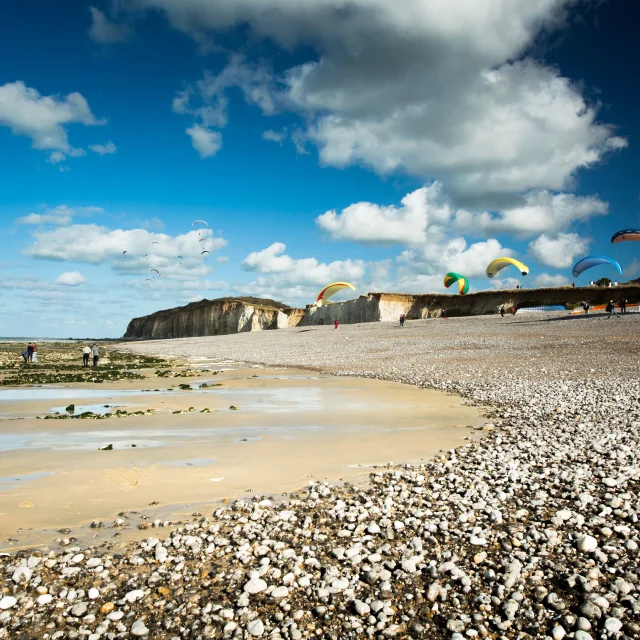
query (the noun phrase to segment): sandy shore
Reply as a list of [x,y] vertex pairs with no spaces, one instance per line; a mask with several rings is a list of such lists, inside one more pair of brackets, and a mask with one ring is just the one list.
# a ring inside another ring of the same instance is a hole
[[405,329],[389,324],[320,327],[220,337],[130,344],[124,348],[167,356],[223,358],[372,378],[459,393],[472,402],[492,406],[494,428],[485,437],[425,462],[372,472],[369,484],[358,486],[316,482],[276,503],[260,495],[246,496],[171,531],[152,529],[148,540],[119,549],[64,547],[0,557],[5,584],[0,605],[0,638],[47,630],[52,637],[195,639],[268,637],[272,639],[413,638],[463,640],[467,638],[634,639],[640,637],[640,389],[639,377],[640,318],[528,316],[411,321]]
[[[92,521],[112,523],[121,512],[136,512],[118,532],[120,541],[144,536],[137,527],[141,517],[177,521],[195,511],[210,511],[219,500],[259,492],[277,495],[301,488],[311,479],[333,482],[365,479],[372,467],[401,462],[419,462],[441,450],[452,449],[477,433],[468,430],[481,421],[477,410],[442,392],[418,389],[396,383],[356,379],[345,384],[344,379],[302,371],[229,367],[215,376],[205,372],[199,376],[123,381],[95,386],[79,383],[55,387],[0,389],[0,461],[0,531],[0,551],[53,540],[61,528],[71,528],[73,536],[84,541],[108,540],[113,534],[112,528],[90,529]],[[55,408],[62,413],[69,402],[76,402],[75,411],[155,411],[150,415],[104,420],[41,420]],[[173,390],[153,391],[157,385],[172,385]],[[179,390],[178,384],[191,386],[191,391]],[[204,383],[217,386],[198,389]],[[101,451],[107,445],[114,450]]]

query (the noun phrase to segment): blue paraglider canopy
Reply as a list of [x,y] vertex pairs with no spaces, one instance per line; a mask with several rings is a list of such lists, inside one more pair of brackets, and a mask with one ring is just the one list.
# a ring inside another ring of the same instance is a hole
[[622,273],[622,269],[617,261],[606,256],[590,256],[582,259],[575,264],[572,271],[573,277],[576,278],[585,271],[596,266],[607,264],[614,266],[620,275]]

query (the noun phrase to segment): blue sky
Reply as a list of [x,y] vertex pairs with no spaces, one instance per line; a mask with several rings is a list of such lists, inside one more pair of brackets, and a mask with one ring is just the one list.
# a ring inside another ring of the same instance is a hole
[[[3,7],[0,22],[0,214],[4,230],[0,260],[0,335],[120,336],[130,318],[195,300],[230,295],[266,295],[297,306],[312,302],[320,288],[332,280],[351,280],[360,294],[380,290],[410,292],[443,291],[442,276],[451,269],[469,276],[473,290],[524,283],[527,287],[570,283],[572,263],[589,254],[607,254],[619,260],[625,270],[622,281],[640,275],[637,244],[609,245],[614,230],[640,226],[637,75],[628,71],[640,48],[633,32],[639,10],[622,0],[512,0],[452,0],[444,5],[433,0],[318,0],[310,5],[294,0],[207,0],[126,0],[90,4],[37,1]],[[483,274],[488,261],[506,254],[522,259],[532,270],[525,280],[506,270],[502,280],[489,281]],[[604,267],[582,275],[578,283],[611,273]],[[191,228],[195,219],[206,219],[209,229]]]

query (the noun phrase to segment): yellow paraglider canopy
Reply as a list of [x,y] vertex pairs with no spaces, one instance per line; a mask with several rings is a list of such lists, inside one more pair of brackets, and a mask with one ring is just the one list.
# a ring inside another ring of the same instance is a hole
[[322,306],[322,304],[339,291],[346,288],[351,288],[354,292],[356,289],[352,284],[344,282],[336,282],[326,286],[319,294],[315,302],[315,306]]
[[529,269],[525,264],[515,259],[507,257],[502,257],[494,260],[489,264],[486,270],[486,275],[490,278],[494,277],[503,269],[511,265],[516,267],[521,273],[524,276],[528,275]]

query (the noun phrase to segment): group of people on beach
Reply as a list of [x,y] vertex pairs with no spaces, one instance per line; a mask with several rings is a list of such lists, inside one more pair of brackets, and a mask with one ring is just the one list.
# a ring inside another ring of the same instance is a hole
[[[610,300],[606,305],[605,310],[608,314],[608,318],[609,320],[613,315],[618,317],[622,314],[627,314],[627,298],[621,297],[618,303],[620,310],[620,315],[616,311],[616,305],[614,300]],[[589,301],[584,301],[581,305],[585,315],[588,315],[591,305]]]
[[23,357],[24,363],[38,363],[37,356],[37,344],[34,342],[29,342],[26,347],[24,351],[21,352],[21,356]]
[[[502,318],[504,318],[506,311],[505,305],[503,304],[502,304],[499,309],[500,314]],[[512,316],[515,316],[517,310],[515,306],[512,306],[509,310]]]

